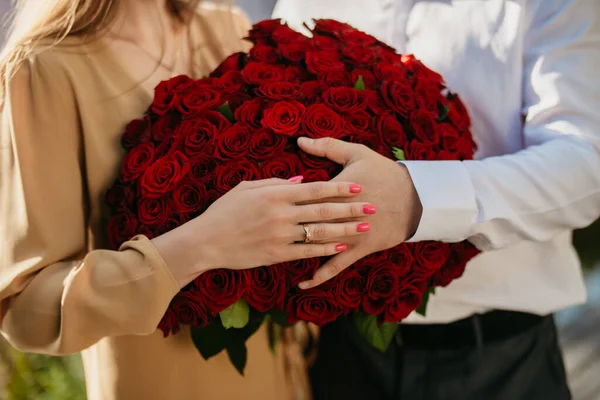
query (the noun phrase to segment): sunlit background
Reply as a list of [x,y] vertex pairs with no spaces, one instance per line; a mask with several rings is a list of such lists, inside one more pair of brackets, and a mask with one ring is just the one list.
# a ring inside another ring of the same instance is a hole
[[[600,400],[600,312],[600,220],[589,228],[575,232],[574,241],[583,263],[588,289],[588,304],[566,310],[557,315],[561,339],[574,400]],[[85,399],[85,387],[80,356],[61,357],[51,357],[36,355],[26,355],[14,350],[0,338],[0,399],[13,400],[78,400]],[[236,4],[244,8],[254,21],[269,17],[276,0],[234,0]],[[2,22],[6,20],[11,0],[0,0],[0,14]],[[0,29],[0,47],[4,36],[4,23]]]

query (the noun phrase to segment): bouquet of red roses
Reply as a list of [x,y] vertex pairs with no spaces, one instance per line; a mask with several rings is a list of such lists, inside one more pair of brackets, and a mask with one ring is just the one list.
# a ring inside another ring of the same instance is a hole
[[[365,145],[384,156],[399,160],[471,160],[475,147],[469,128],[469,117],[459,98],[447,90],[440,76],[410,55],[398,55],[393,48],[348,25],[332,20],[317,20],[309,38],[275,19],[256,24],[247,37],[254,45],[248,53],[232,54],[208,77],[196,81],[182,75],[157,85],[154,101],[143,118],[130,122],[121,140],[126,152],[119,178],[106,196],[112,215],[107,227],[113,248],[137,234],[154,237],[170,230],[201,214],[210,204],[242,181],[302,175],[306,182],[332,179],[341,169],[335,163],[300,152],[295,142],[298,136],[335,138]],[[435,286],[444,286],[462,275],[467,262],[478,252],[466,242],[451,244],[436,242],[411,243],[406,243],[363,259],[322,286],[301,292],[295,285],[308,278],[327,260],[317,258],[241,271],[224,269],[212,270],[199,276],[175,297],[159,326],[166,335],[177,332],[181,324],[190,325],[194,343],[206,359],[226,349],[235,367],[242,371],[246,361],[245,342],[267,318],[281,327],[301,320],[321,325],[351,313],[364,339],[383,350],[389,344],[399,321],[418,308],[423,313],[429,295]]]

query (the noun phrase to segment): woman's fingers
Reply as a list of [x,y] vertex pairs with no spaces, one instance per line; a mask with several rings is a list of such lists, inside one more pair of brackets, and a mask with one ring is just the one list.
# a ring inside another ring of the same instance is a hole
[[295,212],[294,221],[299,223],[320,222],[339,220],[344,220],[358,218],[362,218],[376,213],[376,208],[373,204],[359,202],[353,203],[321,203],[299,206],[295,208]]
[[328,243],[326,244],[291,244],[286,247],[284,255],[284,262],[310,258],[332,256],[346,251],[347,247],[344,243]]
[[283,197],[287,200],[294,203],[298,203],[316,201],[331,198],[345,198],[354,196],[362,192],[362,187],[358,184],[342,182],[314,182],[281,189],[285,191]]
[[308,234],[311,242],[317,242],[321,243],[332,242],[335,238],[337,243],[342,242],[344,238],[355,236],[368,232],[371,228],[370,223],[360,222],[349,222],[347,223],[325,223],[298,225],[295,229],[295,234],[293,238],[295,242],[303,242]]
[[302,182],[303,176],[296,176],[289,179],[272,178],[264,179],[253,181],[243,181],[236,186],[235,189],[242,190],[258,189],[259,188],[271,186],[277,186],[298,184]]

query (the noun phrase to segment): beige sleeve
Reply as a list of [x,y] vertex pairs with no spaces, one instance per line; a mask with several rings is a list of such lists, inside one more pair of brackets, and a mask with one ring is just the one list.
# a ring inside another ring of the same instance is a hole
[[10,82],[4,109],[0,112],[0,297],[2,308],[1,333],[16,347],[24,351],[54,354],[77,352],[92,345],[103,337],[121,335],[142,335],[152,333],[179,287],[172,274],[152,242],[142,236],[126,243],[117,251],[97,250],[86,252],[86,238],[88,211],[85,187],[85,162],[82,146],[82,137],[75,98],[66,73],[52,58],[39,56],[29,59]]

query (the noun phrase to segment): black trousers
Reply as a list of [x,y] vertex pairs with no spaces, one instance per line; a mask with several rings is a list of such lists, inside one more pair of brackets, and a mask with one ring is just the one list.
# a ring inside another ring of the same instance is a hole
[[451,329],[445,325],[430,325],[425,327],[401,325],[398,337],[384,354],[366,344],[358,335],[351,320],[344,318],[324,327],[321,332],[318,357],[310,373],[315,400],[356,400],[360,399],[405,400],[571,400],[553,316],[539,317],[526,314],[506,312],[493,312],[489,318],[487,314],[452,324]]

